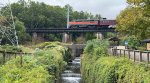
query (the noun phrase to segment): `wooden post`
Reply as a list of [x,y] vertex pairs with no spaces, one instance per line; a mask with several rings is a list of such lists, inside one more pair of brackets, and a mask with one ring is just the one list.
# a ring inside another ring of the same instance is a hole
[[142,62],[142,53],[143,52],[139,51],[140,55],[140,62]]
[[136,58],[135,52],[134,50],[134,63]]
[[148,51],[147,56],[147,61],[149,65],[149,55],[150,53]]
[[5,63],[6,57],[6,52],[4,50],[3,55],[3,65]]
[[121,56],[121,48],[120,50],[120,58]]
[[116,56],[116,49],[113,49],[114,56]]
[[115,56],[117,56],[117,49],[115,49]]
[[18,54],[15,54],[15,59],[17,55]]
[[110,54],[113,55],[113,49],[110,49]]
[[113,49],[113,56],[115,56],[115,49]]
[[12,59],[11,58],[11,54],[12,53],[8,54],[8,60]]
[[125,56],[125,49],[124,51],[124,58]]
[[114,57],[114,49],[112,49],[112,54]]
[[20,64],[22,68],[23,66],[23,57],[21,53],[20,58]]
[[118,53],[118,49],[116,49],[116,56],[120,55]]
[[128,50],[128,56],[130,60],[130,50]]

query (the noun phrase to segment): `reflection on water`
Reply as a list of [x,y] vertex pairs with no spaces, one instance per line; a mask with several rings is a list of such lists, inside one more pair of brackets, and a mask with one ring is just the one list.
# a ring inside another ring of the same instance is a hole
[[81,79],[80,68],[80,59],[81,58],[77,57],[71,62],[70,62],[67,68],[68,69],[64,71],[61,75],[61,83],[81,83]]

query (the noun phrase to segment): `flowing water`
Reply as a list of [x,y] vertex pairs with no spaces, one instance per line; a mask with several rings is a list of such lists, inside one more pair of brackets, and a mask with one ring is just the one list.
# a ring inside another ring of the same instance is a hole
[[61,83],[81,83],[81,79],[80,68],[80,57],[76,57],[73,61],[72,59],[72,62],[69,63],[67,68],[66,69],[61,75]]

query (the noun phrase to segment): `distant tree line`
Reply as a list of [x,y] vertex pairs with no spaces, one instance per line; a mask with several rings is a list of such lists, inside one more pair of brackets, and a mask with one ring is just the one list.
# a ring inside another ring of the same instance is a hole
[[[66,26],[67,20],[66,22],[67,16],[67,10],[68,6],[69,6],[70,10],[70,22],[71,20],[84,19],[100,19],[101,17],[101,15],[97,14],[98,15],[94,15],[90,13],[82,11],[76,11],[69,5],[67,5],[63,6],[65,7],[57,6],[48,5],[42,2],[43,3],[38,2],[30,1],[27,2],[23,0],[21,0],[19,1],[11,4],[12,13],[14,17],[15,22],[19,38],[20,43],[22,43],[26,40],[27,40],[32,37],[27,37],[29,36],[25,31],[26,28],[65,28]],[[6,26],[8,25],[6,21],[6,20],[9,21],[10,19],[10,12],[9,7],[7,4],[4,8],[3,6],[1,10],[3,12],[3,16],[0,16],[0,25]],[[56,35],[51,34],[47,34],[42,37],[44,37],[49,40],[56,41],[60,41],[62,36],[61,34],[54,34]],[[6,39],[5,43],[7,41]],[[21,32],[22,31],[24,32]]]

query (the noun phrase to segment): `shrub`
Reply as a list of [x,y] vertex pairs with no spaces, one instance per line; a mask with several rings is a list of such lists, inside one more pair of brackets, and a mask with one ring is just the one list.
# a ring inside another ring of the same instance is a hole
[[44,43],[39,46],[42,49],[36,49],[35,53],[32,55],[28,55],[24,56],[23,54],[23,61],[22,59],[23,65],[22,67],[20,63],[20,57],[15,58],[7,62],[3,65],[0,68],[0,83],[54,83],[54,80],[59,78],[60,73],[62,72],[66,63],[64,60],[64,56],[66,57],[70,54],[66,54],[66,53],[68,49],[62,46],[57,43],[51,43],[53,42],[47,43],[49,42],[45,43]]
[[148,67],[147,67],[143,64],[136,64],[133,62],[125,58],[121,58],[113,57],[108,56],[107,52],[107,48],[108,46],[107,41],[105,41],[91,40],[90,42],[89,40],[84,50],[84,53],[81,59],[81,68],[82,78],[84,83],[149,83],[150,81],[150,75],[149,77],[150,72]]
[[22,52],[22,49],[15,46],[7,45],[2,45],[4,46],[0,46],[0,51],[4,51],[15,52]]
[[3,83],[27,83],[27,82],[30,83],[37,82],[42,83],[43,81],[43,83],[47,82],[50,78],[51,75],[48,74],[47,70],[44,70],[46,69],[42,66],[37,64],[36,65],[37,61],[36,59],[33,59],[33,57],[27,56],[25,56],[23,61],[24,61],[23,67],[20,66],[20,57],[18,57],[15,59],[13,59],[9,61],[4,65],[1,67],[0,68],[0,82]]
[[135,64],[127,59],[123,58],[107,57],[102,57],[96,60],[97,61],[92,61],[92,59],[88,58],[83,58],[82,61],[82,66],[81,70],[82,68],[83,79],[85,83],[141,83],[145,82],[143,83],[148,83],[150,82],[149,79],[149,75],[146,73],[148,73],[145,69],[145,67],[138,64]]
[[125,41],[128,42],[128,47],[132,49],[137,49],[140,45],[140,41],[137,37],[133,36],[130,36],[125,38],[121,41],[123,46]]
[[84,50],[84,54],[91,56],[91,55],[95,56],[93,55],[98,56],[105,56],[107,53],[107,49],[109,44],[108,41],[104,40],[100,40],[95,39],[88,41]]
[[32,53],[34,50],[30,48],[22,46],[17,47],[17,46],[6,45],[2,45],[1,47],[0,45],[0,51],[14,52],[23,52]]

